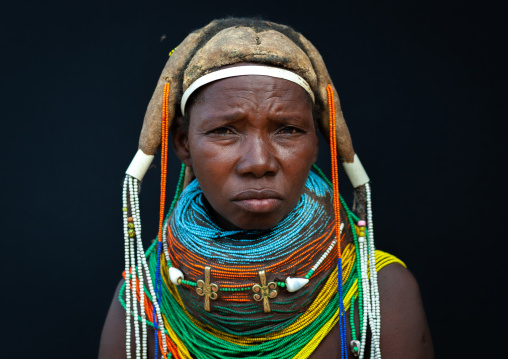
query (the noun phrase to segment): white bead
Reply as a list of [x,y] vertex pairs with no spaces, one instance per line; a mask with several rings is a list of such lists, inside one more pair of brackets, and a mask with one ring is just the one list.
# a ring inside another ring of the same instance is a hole
[[285,281],[286,285],[286,288],[288,292],[293,292],[297,291],[307,284],[309,281],[309,279],[303,278],[295,278],[287,277]]
[[184,276],[183,272],[178,269],[174,267],[170,267],[169,270],[169,274],[171,282],[175,285],[179,285],[178,279],[184,280]]

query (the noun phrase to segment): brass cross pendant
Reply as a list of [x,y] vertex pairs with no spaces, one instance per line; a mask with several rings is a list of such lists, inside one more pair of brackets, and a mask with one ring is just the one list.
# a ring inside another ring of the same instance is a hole
[[272,311],[271,310],[269,302],[269,298],[275,298],[277,295],[277,290],[276,292],[277,284],[274,282],[266,283],[266,274],[264,270],[261,271],[259,271],[259,275],[261,284],[262,285],[256,284],[251,288],[255,293],[252,297],[257,301],[263,300],[264,313],[268,313]]
[[205,281],[201,280],[197,280],[197,286],[196,291],[198,295],[205,297],[204,308],[206,311],[210,311],[210,299],[214,300],[218,298],[218,293],[219,289],[218,284],[210,283],[211,271],[211,267],[205,266]]

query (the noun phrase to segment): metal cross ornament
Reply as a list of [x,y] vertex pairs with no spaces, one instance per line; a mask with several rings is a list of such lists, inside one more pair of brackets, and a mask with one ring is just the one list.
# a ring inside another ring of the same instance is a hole
[[205,269],[205,281],[201,280],[198,280],[197,283],[196,293],[201,296],[205,296],[204,308],[206,311],[210,311],[210,299],[214,300],[218,298],[218,293],[219,289],[218,284],[210,283],[211,271],[211,267],[206,266]]
[[262,285],[256,284],[251,288],[255,293],[252,297],[257,301],[263,300],[264,313],[268,313],[272,311],[271,310],[269,302],[269,298],[275,298],[277,295],[277,290],[276,292],[277,284],[274,282],[266,283],[266,274],[264,270],[261,271],[259,271],[259,275],[261,284]]

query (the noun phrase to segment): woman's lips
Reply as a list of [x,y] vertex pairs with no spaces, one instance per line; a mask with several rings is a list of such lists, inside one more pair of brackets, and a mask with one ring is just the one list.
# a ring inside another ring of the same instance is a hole
[[282,201],[282,196],[276,191],[269,189],[263,189],[259,190],[252,189],[241,192],[233,197],[232,201],[245,210],[249,212],[260,213],[273,211]]
[[254,212],[258,213],[269,212],[273,211],[280,203],[281,201],[280,199],[272,198],[267,198],[263,199],[250,199],[235,201],[234,202],[245,210],[249,212]]

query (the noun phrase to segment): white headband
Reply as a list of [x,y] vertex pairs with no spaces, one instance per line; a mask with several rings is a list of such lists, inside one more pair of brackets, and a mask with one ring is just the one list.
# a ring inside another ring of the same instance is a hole
[[230,67],[210,73],[199,78],[194,82],[189,87],[183,94],[181,102],[181,111],[183,115],[185,112],[185,105],[191,94],[199,88],[209,83],[226,78],[249,75],[257,75],[266,76],[284,79],[300,85],[311,97],[313,102],[315,101],[315,96],[307,81],[300,76],[293,72],[280,68],[264,66],[240,66],[236,67]]

